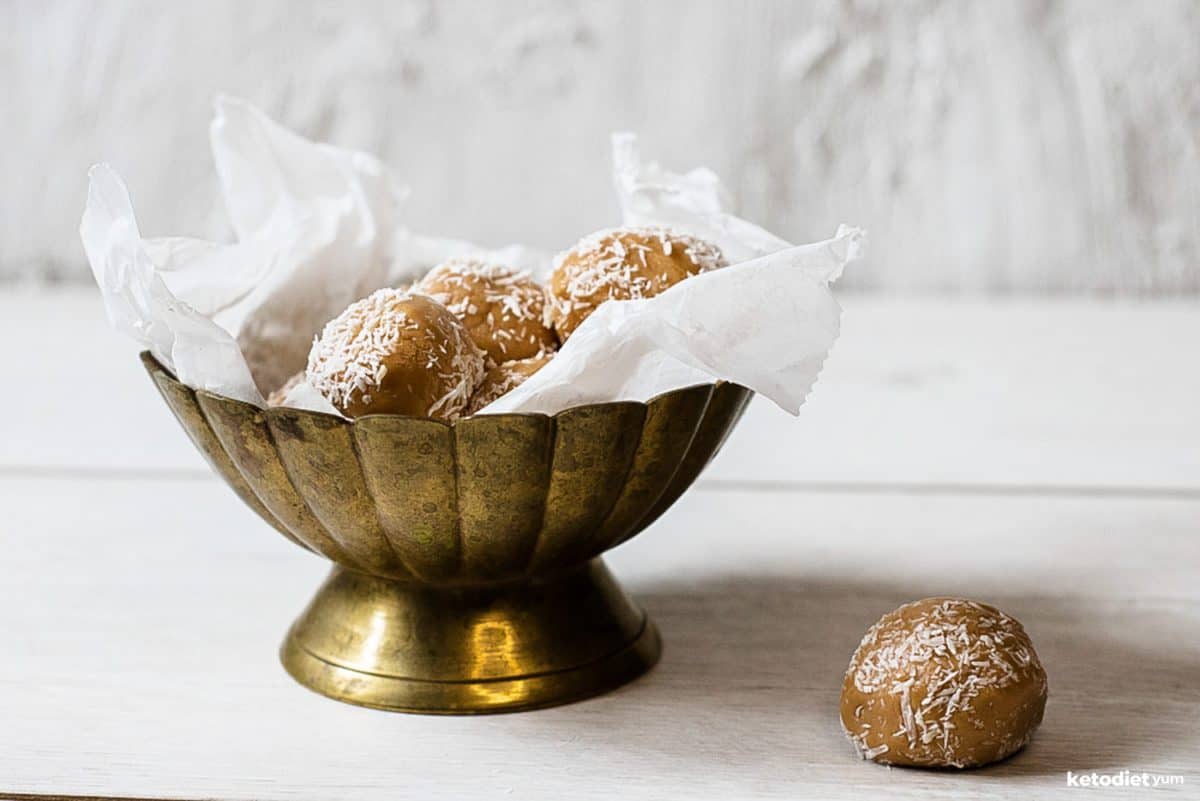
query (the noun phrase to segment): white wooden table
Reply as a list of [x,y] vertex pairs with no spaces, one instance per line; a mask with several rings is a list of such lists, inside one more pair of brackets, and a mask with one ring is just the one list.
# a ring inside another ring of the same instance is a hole
[[[658,622],[667,643],[664,660],[650,675],[606,697],[535,713],[477,718],[431,718],[369,711],[328,701],[295,685],[278,666],[274,649],[326,570],[325,564],[276,536],[208,472],[142,373],[131,345],[109,332],[93,290],[34,293],[1,288],[0,327],[5,359],[0,420],[0,798],[16,795],[249,799],[544,798],[1012,798],[1072,796],[1066,772],[1116,774],[1123,770],[1183,776],[1184,784],[1153,792],[1200,796],[1200,302],[1145,303],[845,299],[844,333],[810,401],[795,420],[760,400],[699,484],[647,532],[609,556],[614,570]],[[904,601],[945,592],[994,602],[1026,623],[1049,673],[1051,690],[1045,723],[1029,749],[1006,763],[969,774],[890,770],[859,761],[840,733],[835,708],[842,671],[860,635],[877,616]],[[1104,798],[1144,797],[1149,790],[1106,790]]]

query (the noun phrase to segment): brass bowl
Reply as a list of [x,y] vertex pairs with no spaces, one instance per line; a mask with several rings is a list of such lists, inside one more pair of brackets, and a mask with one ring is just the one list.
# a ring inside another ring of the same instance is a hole
[[382,414],[349,420],[314,412],[258,406],[186,387],[148,353],[141,354],[146,368],[193,442],[241,499],[286,538],[333,561],[334,569],[284,641],[281,661],[297,682],[337,700],[392,710],[457,714],[508,711],[555,705],[605,692],[642,674],[658,661],[662,645],[653,623],[629,600],[599,556],[637,534],[668,509],[716,454],[753,395],[747,388],[723,382],[667,392],[646,403],[615,402],[581,406],[550,416],[539,414],[482,415],[454,422]]

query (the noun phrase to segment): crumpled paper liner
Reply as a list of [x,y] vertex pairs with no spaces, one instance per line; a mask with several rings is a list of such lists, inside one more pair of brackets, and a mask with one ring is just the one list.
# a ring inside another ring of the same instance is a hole
[[[103,163],[92,168],[81,236],[113,327],[139,341],[189,386],[261,405],[265,394],[302,369],[314,335],[350,303],[383,286],[405,286],[435,264],[455,255],[475,255],[529,270],[543,280],[553,264],[546,254],[517,245],[493,251],[464,242],[420,236],[404,228],[401,215],[407,191],[374,156],[307,141],[275,123],[247,102],[219,97],[210,133],[215,165],[237,243],[220,244],[185,238],[143,239],[127,191],[117,172]],[[716,174],[702,167],[680,176],[641,159],[631,133],[613,136],[614,176],[625,225],[668,225],[718,243],[732,266],[690,278],[652,299],[604,303],[575,332],[549,365],[482,412],[554,412],[583,403],[648,399],[669,390],[720,379],[743,384],[794,414],[808,394],[839,331],[840,310],[829,288],[847,264],[860,256],[865,234],[843,225],[832,240],[797,247],[726,211],[725,193]],[[288,405],[336,414],[336,409],[304,382],[287,396]]]

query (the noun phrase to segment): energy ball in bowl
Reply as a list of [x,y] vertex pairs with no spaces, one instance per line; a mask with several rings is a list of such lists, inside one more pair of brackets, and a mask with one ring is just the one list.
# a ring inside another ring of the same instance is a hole
[[502,363],[490,368],[471,400],[467,413],[472,415],[517,387],[548,363],[553,356],[552,352],[545,352],[529,358]]
[[472,259],[453,259],[434,268],[412,288],[414,292],[427,295],[441,303],[465,324],[475,344],[486,352],[493,364],[528,358],[557,347],[557,341],[553,332],[544,322],[544,294],[542,288],[524,272],[518,272],[503,266]]
[[936,597],[909,603],[883,616],[866,634],[852,657],[843,684],[839,709],[843,728],[863,758],[890,765],[947,768],[977,767],[1006,758],[1024,747],[1041,721],[1047,697],[1047,676],[1021,623],[992,606],[958,598]]
[[563,342],[597,308],[606,300],[627,300],[653,297],[688,277],[726,265],[723,255],[717,246],[692,236],[661,227],[629,227],[601,231],[584,238],[570,250],[558,256],[547,286],[546,319]]
[[310,351],[306,373],[310,384],[349,418],[382,413],[454,420],[462,414],[485,372],[485,355],[474,343],[464,325],[441,304],[430,298],[395,289],[382,289],[354,303],[326,325]]
[[276,407],[285,405],[288,394],[305,379],[305,371],[300,371],[293,375],[282,385],[269,394],[267,398],[267,406]]

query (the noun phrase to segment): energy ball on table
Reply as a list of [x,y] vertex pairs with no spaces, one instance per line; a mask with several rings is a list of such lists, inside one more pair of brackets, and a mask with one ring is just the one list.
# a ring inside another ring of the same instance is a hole
[[653,297],[688,277],[726,265],[723,255],[717,246],[697,238],[662,227],[646,228],[631,227],[605,230],[586,237],[568,251],[558,256],[547,286],[546,320],[564,342],[583,321],[606,300],[627,300]]
[[852,658],[842,686],[840,712],[843,728],[863,758],[890,765],[947,768],[977,767],[1006,758],[1026,745],[1042,719],[1047,696],[1046,674],[1030,640],[1020,623],[992,606],[958,598],[936,597],[909,603],[883,616],[865,635]]
[[354,303],[326,325],[311,349],[306,373],[311,385],[349,418],[378,413],[433,417],[450,421],[461,415],[486,371],[484,353],[473,343],[464,325],[436,300],[395,289],[382,289]]
[[493,364],[527,358],[558,347],[554,332],[544,323],[544,294],[542,288],[524,272],[517,272],[506,267],[471,259],[455,259],[435,267],[413,287],[413,292],[427,295],[441,303],[465,324],[475,344],[486,352]]
[[517,387],[549,362],[553,355],[550,351],[529,358],[502,363],[494,366],[488,370],[482,382],[472,398],[467,411],[468,414],[473,414]]

